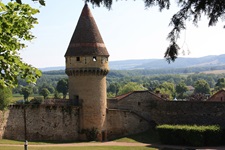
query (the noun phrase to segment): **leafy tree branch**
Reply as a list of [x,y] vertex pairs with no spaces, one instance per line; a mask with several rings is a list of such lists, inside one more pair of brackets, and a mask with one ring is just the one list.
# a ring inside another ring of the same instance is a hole
[[35,38],[32,34],[30,30],[34,27],[34,24],[37,24],[37,18],[32,16],[39,12],[39,10],[31,8],[28,4],[19,4],[15,2],[10,2],[7,4],[0,2],[0,86],[7,86],[14,87],[18,83],[18,77],[25,79],[28,83],[32,83],[36,82],[36,79],[41,76],[41,72],[37,69],[28,64],[23,62],[19,55],[20,50],[26,47],[25,41],[30,41]]

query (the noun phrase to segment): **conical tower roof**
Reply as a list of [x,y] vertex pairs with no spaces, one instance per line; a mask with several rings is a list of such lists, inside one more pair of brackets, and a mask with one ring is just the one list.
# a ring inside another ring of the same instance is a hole
[[74,32],[68,47],[65,57],[68,56],[109,56],[109,54],[106,48],[99,31],[91,12],[86,3],[81,14]]

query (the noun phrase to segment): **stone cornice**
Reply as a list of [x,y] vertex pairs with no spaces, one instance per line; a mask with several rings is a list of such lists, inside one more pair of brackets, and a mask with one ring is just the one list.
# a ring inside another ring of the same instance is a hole
[[66,68],[66,69],[65,71],[68,76],[75,76],[88,75],[92,75],[101,76],[99,75],[106,76],[108,74],[109,70],[109,69],[93,68]]

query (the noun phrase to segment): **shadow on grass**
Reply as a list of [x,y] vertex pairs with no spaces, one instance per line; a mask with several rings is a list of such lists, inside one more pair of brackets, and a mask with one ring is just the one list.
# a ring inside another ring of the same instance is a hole
[[131,135],[129,135],[129,136],[116,139],[113,141],[122,142],[137,142],[151,144],[160,144],[160,142],[158,134],[156,130],[155,129],[151,129],[147,131],[142,133]]
[[[49,144],[63,144],[67,143],[65,144],[72,143],[81,143],[78,141],[71,141],[67,140],[69,141],[28,141],[29,146],[30,145]],[[0,144],[10,144],[8,145],[13,144],[24,145],[25,141],[16,140],[2,139],[0,140]]]
[[195,148],[184,146],[168,145],[163,145],[160,141],[158,133],[155,129],[151,129],[147,131],[139,134],[131,135],[126,137],[120,138],[114,140],[112,141],[121,142],[131,142],[144,143],[149,144],[149,145],[145,147],[154,148],[160,150],[195,150]]

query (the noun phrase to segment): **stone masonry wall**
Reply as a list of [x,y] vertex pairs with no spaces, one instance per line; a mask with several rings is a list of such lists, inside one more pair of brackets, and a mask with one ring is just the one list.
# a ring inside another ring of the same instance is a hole
[[0,111],[0,139],[2,139],[4,132],[7,120],[9,112],[8,110],[6,111]]
[[151,107],[154,102],[156,102],[160,101],[165,102],[165,101],[154,94],[148,91],[136,91],[131,94],[127,96],[122,99],[118,100],[108,100],[108,107],[109,109],[113,109],[128,110],[133,112],[137,114],[149,122],[153,121],[151,119]]
[[143,132],[149,129],[150,126],[148,122],[139,116],[134,113],[130,112],[132,111],[118,110],[114,109],[110,109],[108,110],[107,111],[107,137],[108,139],[112,139],[118,137],[139,133]]
[[155,121],[158,124],[187,124],[208,125],[214,125],[216,124],[225,127],[225,103],[223,102],[205,102],[201,101],[197,102],[189,101],[154,101],[150,107],[150,113],[151,119]]
[[[191,125],[195,124],[200,125],[219,125],[225,127],[225,102],[195,101],[167,101],[157,98],[154,94],[147,92],[138,92],[134,92],[120,99],[108,99],[108,109],[110,110],[107,115],[108,125],[108,136],[123,136],[131,133],[135,131],[136,133],[143,131],[141,120],[142,118],[146,123],[146,130],[150,127],[156,124],[187,124]],[[139,129],[139,122],[141,127]]]
[[[49,140],[55,140],[59,141],[61,140],[65,141],[78,140],[78,115],[79,110],[77,107],[69,106],[44,105],[36,106],[27,106],[25,109],[26,118],[27,138],[28,141],[33,141],[42,140],[40,141]],[[6,139],[25,140],[24,107],[21,105],[15,105],[10,107],[8,111],[5,114],[5,123],[2,124],[1,133],[2,137]]]
[[[132,106],[132,108],[126,107],[121,107],[126,105],[126,100],[118,101],[121,104],[113,105],[122,108],[107,108],[107,129],[108,139],[119,137],[142,132],[148,130],[151,126],[150,120],[155,121],[156,124],[186,124],[209,125],[217,124],[225,127],[225,102],[208,102],[174,101],[167,101],[155,100],[151,98],[147,101],[148,93],[143,97],[138,93],[129,98],[132,99],[127,99],[127,103],[133,103],[137,106]],[[26,108],[26,114],[27,136],[29,141],[36,140],[78,140],[79,123],[79,108],[74,106],[39,105],[41,106],[30,106]],[[15,105],[10,107],[8,111],[0,112],[0,136],[7,139],[24,140],[24,107],[17,105]],[[136,102],[134,97],[139,97]],[[150,117],[149,121],[146,117]]]

